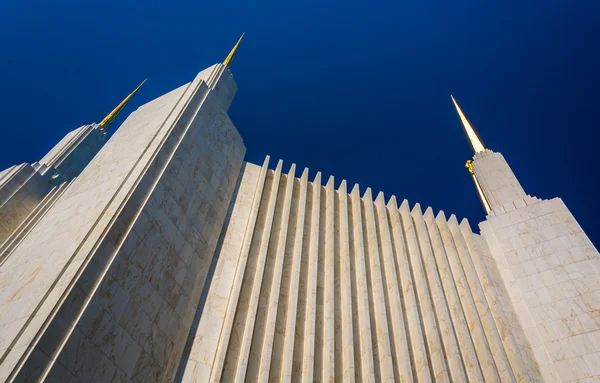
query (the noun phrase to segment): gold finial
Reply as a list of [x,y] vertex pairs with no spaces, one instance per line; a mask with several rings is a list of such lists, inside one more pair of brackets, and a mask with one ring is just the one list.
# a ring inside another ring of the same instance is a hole
[[472,147],[476,154],[485,151],[485,148],[483,144],[469,121],[464,114],[457,103],[453,96],[451,95],[452,100],[455,106],[463,125]]
[[136,93],[147,80],[146,78],[139,86],[122,101],[118,104],[116,108],[110,113],[100,122],[101,130],[106,130],[121,112]]
[[245,32],[244,32],[239,39],[231,51],[226,58],[223,63],[227,68],[230,68],[234,57],[238,48],[239,45],[243,38],[245,34]]
[[474,172],[472,164],[473,160],[467,160],[465,166],[468,170],[471,175],[474,175]]

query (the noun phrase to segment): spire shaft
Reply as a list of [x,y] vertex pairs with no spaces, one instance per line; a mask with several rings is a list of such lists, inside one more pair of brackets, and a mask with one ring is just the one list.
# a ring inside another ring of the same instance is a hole
[[484,208],[488,214],[491,212],[491,208],[484,193],[478,180],[475,174],[472,163],[473,163],[473,160],[468,160],[465,166],[468,170],[471,175],[476,186],[477,191],[484,207]]
[[464,114],[456,101],[452,95],[451,96],[452,100],[458,113],[462,123],[471,145],[476,154],[485,151],[485,147],[484,146],[470,122]]
[[99,125],[100,125],[102,130],[106,130],[112,123],[121,112],[136,93],[147,80],[146,78],[141,84],[120,103],[101,121]]
[[227,68],[230,68],[240,43],[242,40],[245,34],[245,32],[244,32],[239,39],[235,45],[226,58],[223,63]]

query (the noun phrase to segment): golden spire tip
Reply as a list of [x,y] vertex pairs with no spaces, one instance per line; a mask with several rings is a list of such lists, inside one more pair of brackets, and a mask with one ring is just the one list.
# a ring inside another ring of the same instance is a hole
[[129,94],[124,100],[119,103],[115,109],[114,109],[100,122],[101,130],[106,130],[110,125],[117,117],[120,114],[127,104],[144,84],[148,80],[146,78],[136,87],[134,91]]
[[238,40],[237,42],[226,58],[223,63],[227,68],[230,68],[234,57],[241,42],[245,34],[245,31]]
[[458,113],[462,123],[471,145],[476,154],[485,151],[485,147],[484,146],[470,122],[464,114],[451,93],[451,98]]

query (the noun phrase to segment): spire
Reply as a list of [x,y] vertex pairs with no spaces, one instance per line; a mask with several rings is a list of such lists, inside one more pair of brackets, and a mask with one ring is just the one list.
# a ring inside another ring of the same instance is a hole
[[122,101],[118,104],[116,108],[110,113],[100,122],[101,130],[106,130],[121,112],[136,93],[147,80],[146,78],[139,86]]
[[453,96],[451,95],[452,100],[455,106],[472,147],[476,154],[482,152],[486,149],[469,121],[460,108]]
[[243,38],[245,34],[245,32],[244,32],[239,39],[231,51],[226,58],[223,63],[227,68],[230,68],[234,57],[238,48],[239,45]]

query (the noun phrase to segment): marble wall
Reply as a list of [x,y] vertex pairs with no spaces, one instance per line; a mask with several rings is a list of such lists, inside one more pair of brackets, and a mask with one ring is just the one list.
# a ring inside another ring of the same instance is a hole
[[141,107],[132,114],[58,201],[0,267],[0,304],[5,315],[0,318],[0,378],[18,381],[117,381],[124,380],[153,382],[173,380],[179,364],[232,195],[237,184],[245,148],[222,103],[223,92],[217,97],[212,96],[212,86],[225,80],[231,98],[236,89],[231,74],[221,65],[216,65],[200,73],[195,80]]
[[515,175],[502,154],[487,149],[483,152],[477,153],[472,164],[478,181],[489,204],[492,208],[495,206],[502,206],[506,203],[511,203],[516,200],[524,198],[526,194]]
[[89,129],[83,137],[81,137],[79,142],[60,158],[52,166],[56,168],[64,180],[69,181],[78,176],[105,144],[107,140],[106,133],[100,130],[98,125],[92,124]]
[[499,297],[504,296],[503,286],[494,284],[494,263],[486,264],[484,258],[490,251],[469,228],[466,221],[459,225],[454,215],[447,219],[442,211],[435,216],[430,208],[423,213],[418,203],[411,210],[406,200],[399,207],[394,196],[386,202],[382,193],[374,199],[369,188],[361,196],[357,184],[349,193],[344,180],[335,189],[333,176],[322,186],[320,172],[311,183],[306,168],[298,178],[294,164],[286,175],[281,160],[272,171],[268,157],[262,167],[247,163],[222,236],[214,267],[214,276],[196,316],[197,326],[192,328],[177,380],[182,382],[253,381],[447,381],[472,381],[533,382],[542,380],[538,366],[527,350],[523,351],[511,323],[512,307],[504,307]]
[[49,195],[50,191],[64,182],[68,182],[78,176],[102,147],[106,141],[106,135],[98,129],[97,123],[80,127],[70,132],[38,162],[31,164],[25,163],[8,169],[0,175],[0,245],[9,240],[12,234],[27,220],[36,215],[36,210],[42,210],[41,201],[52,199]]
[[488,243],[491,250],[490,256],[498,267],[499,274],[495,277],[506,286],[507,298],[515,309],[514,328],[521,328],[524,333],[520,342],[529,344],[547,382],[595,382],[600,376],[600,287],[600,255],[561,199],[543,200],[527,197],[510,204],[506,204],[480,225],[484,240]]
[[[101,130],[99,125],[95,124],[83,126],[69,133],[39,161],[39,165],[58,170],[62,180],[69,181],[78,176],[85,167],[89,164],[92,159],[106,143],[107,139],[106,133]],[[40,169],[42,173],[45,171]]]
[[38,205],[41,202],[51,189],[48,179],[39,174],[30,164],[25,163],[13,167],[0,181],[0,245],[9,238],[9,237]]

